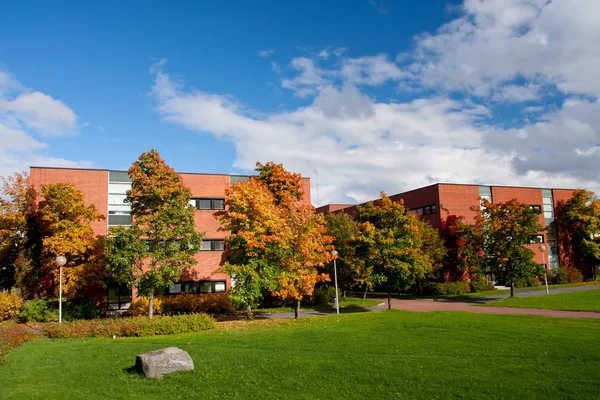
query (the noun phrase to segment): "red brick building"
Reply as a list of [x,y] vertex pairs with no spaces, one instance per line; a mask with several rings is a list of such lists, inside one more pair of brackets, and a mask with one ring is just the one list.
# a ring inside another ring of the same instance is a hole
[[[391,200],[396,201],[403,200],[406,207],[436,228],[441,228],[442,221],[450,215],[462,216],[467,221],[472,221],[475,215],[471,208],[479,206],[479,198],[485,198],[492,202],[505,202],[512,199],[538,208],[542,211],[539,222],[543,227],[549,229],[539,233],[539,238],[546,248],[543,257],[538,244],[534,244],[531,248],[536,252],[535,261],[541,264],[545,264],[552,268],[559,268],[559,257],[564,257],[559,252],[556,227],[556,216],[555,209],[560,209],[561,205],[572,196],[573,189],[550,189],[502,186],[485,186],[465,184],[453,184],[439,183],[425,187],[390,196]],[[357,205],[332,204],[319,207],[316,212],[327,213],[346,213],[351,215],[355,213]]]
[[[203,293],[222,292],[231,288],[231,280],[228,275],[216,272],[222,263],[223,243],[229,233],[219,230],[220,225],[214,216],[215,211],[222,210],[226,189],[233,183],[248,180],[249,176],[193,173],[179,173],[184,183],[191,191],[191,204],[196,207],[195,218],[196,231],[205,233],[201,251],[196,255],[197,265],[183,272],[179,282],[166,289],[167,293]],[[127,190],[131,188],[131,181],[126,171],[114,171],[93,169],[50,168],[40,167],[30,167],[30,181],[38,194],[42,184],[63,183],[71,183],[84,194],[86,204],[93,204],[106,216],[106,220],[95,222],[92,226],[96,235],[106,235],[110,226],[131,224],[130,206],[124,202]],[[119,309],[131,301],[131,289],[111,285],[108,289],[107,303],[109,309]],[[310,204],[310,178],[302,178],[303,204]]]

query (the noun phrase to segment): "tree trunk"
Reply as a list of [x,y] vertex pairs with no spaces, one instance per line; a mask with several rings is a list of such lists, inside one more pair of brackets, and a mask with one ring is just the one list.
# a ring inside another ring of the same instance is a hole
[[365,292],[364,290],[363,300],[366,300],[368,291],[368,286],[365,286]]
[[296,306],[294,310],[295,314],[294,318],[297,319],[299,318],[300,308],[301,301],[299,300],[296,301]]
[[346,297],[346,289],[343,289],[343,298],[345,301]]
[[247,318],[248,320],[252,320],[253,318],[252,309],[250,304],[248,304],[247,307]]
[[421,279],[418,279],[418,287],[420,296],[423,296],[422,284]]
[[514,282],[511,278],[510,289],[510,297],[514,297]]
[[388,310],[390,310],[392,309],[391,304],[392,299],[390,287],[388,285],[387,289],[388,301]]
[[152,289],[149,294],[148,298],[149,302],[148,309],[148,318],[151,319],[153,318],[153,310],[154,290]]

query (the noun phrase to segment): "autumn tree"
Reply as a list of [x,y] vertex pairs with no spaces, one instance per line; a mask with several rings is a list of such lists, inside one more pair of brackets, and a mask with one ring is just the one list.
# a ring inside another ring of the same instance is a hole
[[[431,278],[436,272],[442,268],[443,262],[447,252],[442,239],[438,230],[426,221],[417,218],[416,223],[418,230],[420,245],[420,252],[424,260],[425,265],[430,265],[431,267],[424,278]],[[417,280],[418,288],[421,295],[422,291],[423,278],[418,277]]]
[[393,289],[400,291],[405,290],[416,283],[418,279],[424,279],[433,270],[432,259],[424,254],[422,250],[423,244],[419,224],[414,215],[406,210],[402,202],[394,202],[382,191],[381,199],[358,207],[355,216],[356,221],[362,224],[362,231],[360,251],[366,262],[374,268],[374,273],[384,276],[388,297],[388,308],[391,308],[391,293]]
[[446,255],[443,262],[445,270],[444,275],[445,282],[449,280],[456,274],[455,278],[460,281],[470,281],[477,274],[484,274],[484,242],[485,236],[480,225],[475,225],[464,222],[464,217],[459,217],[455,215],[450,215],[442,222],[440,233],[446,251]]
[[252,307],[257,306],[262,299],[265,292],[274,292],[277,287],[277,277],[280,273],[284,235],[285,220],[276,205],[275,198],[262,181],[253,178],[246,182],[238,182],[226,189],[225,210],[216,213],[216,217],[221,223],[221,230],[232,232],[226,240],[225,262],[222,270],[233,278],[235,285],[230,291],[230,296],[234,302],[243,306],[247,309],[247,318],[252,319]]
[[271,162],[264,165],[257,162],[256,171],[260,173],[248,181],[234,184],[228,191],[225,199],[226,210],[216,214],[224,229],[232,232],[226,240],[227,246],[224,269],[235,280],[236,285],[231,291],[232,298],[239,303],[246,305],[249,319],[251,315],[251,307],[258,303],[264,293],[268,291],[285,300],[287,299],[296,301],[295,313],[298,317],[300,300],[306,295],[311,295],[316,282],[328,278],[317,270],[330,259],[330,243],[332,239],[327,235],[323,217],[316,215],[312,206],[304,206],[299,204],[302,197],[300,175],[285,170],[282,165]]
[[[338,214],[331,213],[325,215],[326,224],[328,235],[333,237],[333,246],[338,253],[336,261],[338,284],[343,292],[343,297],[346,298],[346,291],[351,290],[354,286],[365,283],[364,268],[364,263],[357,255],[357,240],[360,235],[359,225],[347,214],[342,213]],[[326,265],[326,271],[332,277],[334,273],[333,268],[333,262]]]
[[520,203],[515,199],[506,202],[492,203],[483,199],[480,207],[473,207],[473,211],[477,213],[474,219],[475,228],[483,237],[485,255],[484,260],[484,265],[499,278],[510,284],[511,288],[511,296],[514,296],[514,283],[518,278],[529,277],[541,274],[540,266],[532,260],[536,253],[526,245],[531,244],[531,237],[537,234],[542,230],[542,226],[538,223],[540,211],[532,208],[528,205]]
[[565,249],[574,258],[573,260],[576,265],[588,265],[592,279],[595,278],[595,269],[600,263],[600,202],[592,192],[582,189],[578,189],[573,192],[573,196],[565,202],[560,211],[559,228],[561,234],[568,242]]
[[27,213],[30,209],[31,205],[31,201],[34,196],[29,184],[27,174],[21,174],[17,173],[6,179],[2,177],[3,185],[0,197],[0,289],[9,289],[13,287],[15,283],[15,264],[22,253],[24,249],[27,237]]
[[109,262],[108,269],[120,282],[136,288],[139,294],[147,296],[149,300],[148,318],[152,318],[154,294],[157,288],[169,286],[179,279],[183,269],[191,267],[197,263],[194,256],[200,249],[202,234],[195,232],[194,215],[195,209],[189,204],[190,190],[184,185],[179,176],[171,167],[167,165],[155,149],[140,155],[139,159],[132,164],[128,171],[129,176],[132,180],[132,189],[127,191],[125,202],[130,204],[133,219],[131,228],[120,227],[112,228],[107,239],[108,258]]

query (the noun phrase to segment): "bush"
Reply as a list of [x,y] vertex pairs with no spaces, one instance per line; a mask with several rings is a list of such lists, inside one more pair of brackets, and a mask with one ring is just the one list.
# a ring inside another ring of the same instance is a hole
[[327,286],[322,286],[315,289],[312,297],[309,302],[310,304],[319,305],[325,305],[332,304],[336,294],[335,287]]
[[215,328],[215,322],[213,318],[205,314],[188,314],[190,315],[168,316],[158,316],[151,319],[144,317],[109,319],[84,320],[61,323],[48,323],[43,326],[43,333],[50,338],[71,338],[94,337],[135,337],[198,332]]
[[449,282],[445,283],[427,283],[424,287],[424,292],[431,295],[435,296],[439,296],[458,295],[469,293],[471,292],[471,286],[469,282]]
[[45,322],[58,321],[58,303],[40,299],[30,300],[24,302],[21,307],[20,312],[17,318],[18,322]]
[[471,292],[477,292],[490,291],[495,290],[494,285],[484,279],[480,278],[481,279],[477,279],[470,282],[470,286]]
[[22,298],[18,295],[14,294],[4,294],[0,293],[0,321],[8,320],[17,316],[19,312],[21,306],[23,302]]
[[530,277],[526,278],[524,277],[515,281],[515,287],[517,288],[536,287],[540,285],[540,283],[538,279],[534,277]]
[[559,284],[578,283],[583,281],[583,275],[579,269],[573,268],[559,267],[555,272],[554,276],[552,278],[553,283]]
[[[130,306],[126,312],[127,316],[136,317],[143,316],[147,316],[148,312],[149,304],[148,298],[144,297],[139,297],[132,301]],[[161,298],[155,297],[153,300],[153,315],[160,315],[162,311],[162,303]]]
[[224,293],[212,293],[210,294],[180,294],[176,295],[160,296],[162,307],[162,313],[165,315],[172,315],[198,313],[215,314],[232,314],[236,312],[236,309],[228,295]]
[[578,283],[583,282],[584,278],[582,273],[579,269],[573,268],[569,270],[569,282],[572,283]]
[[14,324],[0,325],[0,361],[5,362],[4,356],[11,350],[26,342],[31,340],[37,336],[30,328],[25,325]]
[[66,302],[63,308],[63,320],[69,320],[92,319],[100,317],[101,313],[96,305],[93,300],[89,299],[77,299]]

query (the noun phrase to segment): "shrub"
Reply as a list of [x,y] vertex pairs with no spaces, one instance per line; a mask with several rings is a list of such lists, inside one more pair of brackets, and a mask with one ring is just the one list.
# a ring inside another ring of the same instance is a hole
[[[130,306],[126,313],[128,316],[135,317],[144,316],[148,314],[149,302],[148,298],[144,297],[139,297],[132,301]],[[155,297],[153,301],[153,315],[160,315],[162,312],[162,302],[160,297]]]
[[495,290],[494,285],[482,278],[480,278],[470,282],[470,286],[471,292],[477,292],[490,291]]
[[100,317],[101,313],[96,305],[93,300],[89,299],[76,299],[67,302],[63,308],[63,319],[66,320],[92,319]]
[[24,302],[21,307],[17,320],[20,322],[45,322],[58,321],[58,303],[40,299],[30,300]]
[[520,288],[532,287],[536,287],[540,285],[540,283],[538,279],[534,277],[530,277],[526,278],[523,277],[515,281],[515,287]]
[[19,312],[21,306],[23,302],[22,298],[18,295],[14,294],[4,294],[0,293],[0,321],[8,320],[17,316]]
[[569,283],[569,271],[565,268],[563,267],[559,267],[558,270],[557,269],[553,278],[554,283],[561,284],[565,284]]
[[211,294],[183,294],[164,296],[160,296],[162,304],[162,312],[166,315],[172,315],[198,313],[215,314],[232,314],[236,312],[236,309],[228,295],[224,293],[213,293]]
[[134,337],[184,333],[191,332],[199,332],[205,330],[209,330],[215,328],[215,322],[213,318],[205,314],[188,314],[190,315],[168,316],[158,316],[151,319],[144,317],[109,319],[84,320],[61,323],[48,323],[43,326],[43,333],[50,338],[70,338],[93,337],[111,337],[115,336],[124,337]]
[[319,305],[323,305],[332,304],[336,294],[335,291],[335,287],[327,286],[322,286],[315,289],[312,297],[309,302],[310,304]]
[[425,285],[424,290],[425,293],[436,296],[459,295],[471,292],[471,287],[469,282],[449,282],[445,283],[429,283]]
[[31,340],[37,336],[30,328],[25,325],[14,324],[0,325],[0,361],[5,362],[4,356],[11,350],[26,342]]
[[579,269],[573,268],[569,270],[569,282],[572,283],[578,283],[583,282],[584,278],[582,273]]

